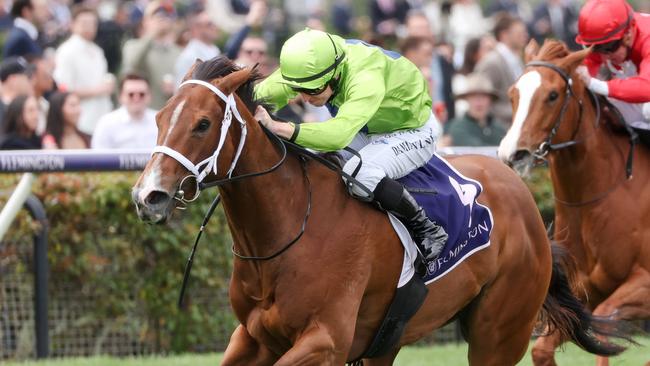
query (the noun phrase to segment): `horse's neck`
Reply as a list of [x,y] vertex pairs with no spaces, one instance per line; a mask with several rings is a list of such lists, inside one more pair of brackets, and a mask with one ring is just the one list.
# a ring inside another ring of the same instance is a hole
[[[298,235],[307,205],[307,192],[300,164],[294,157],[287,156],[285,162],[277,169],[272,172],[220,186],[224,210],[233,241],[233,249],[240,255],[262,257],[274,254]],[[249,125],[249,130],[246,145],[232,175],[234,177],[244,174],[266,171],[282,159],[281,153],[258,126]],[[277,259],[264,261],[252,260],[235,261],[234,270],[240,286],[247,296],[261,300],[272,295],[276,276],[279,270]],[[237,143],[237,136],[233,136],[233,143]]]
[[[562,122],[566,124],[557,136],[557,142],[563,142],[574,140],[578,141],[577,145],[552,152],[550,156],[550,168],[556,197],[568,202],[584,202],[593,198],[611,188],[624,172],[624,164],[619,159],[620,154],[618,144],[604,125],[604,118],[602,114],[597,114],[595,107],[587,95],[583,95],[584,110],[580,121]],[[574,106],[574,116],[579,115],[577,106]],[[600,116],[600,121],[595,120]]]
[[[244,255],[265,256],[278,249],[275,245],[280,245],[282,240],[289,241],[293,232],[299,230],[308,201],[306,185],[300,164],[293,156],[287,156],[285,162],[275,171],[226,185],[221,188],[225,211],[236,246]],[[266,171],[282,159],[282,154],[256,125],[249,133],[246,144],[248,148],[243,151],[233,176]]]

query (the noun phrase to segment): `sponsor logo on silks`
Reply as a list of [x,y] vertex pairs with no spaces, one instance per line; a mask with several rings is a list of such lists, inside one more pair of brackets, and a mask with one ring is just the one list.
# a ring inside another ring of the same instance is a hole
[[442,253],[439,257],[434,260],[427,263],[427,275],[434,275],[438,269],[445,264],[452,262],[457,259],[465,253],[465,249],[468,249],[468,244],[469,246],[473,239],[480,238],[484,235],[489,236],[490,232],[491,226],[485,219],[480,223],[470,228],[467,233],[467,238],[453,247],[449,249],[446,253]]

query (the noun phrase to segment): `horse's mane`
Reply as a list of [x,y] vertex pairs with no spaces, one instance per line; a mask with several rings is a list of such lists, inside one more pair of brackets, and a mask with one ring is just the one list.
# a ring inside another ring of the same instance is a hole
[[546,40],[542,46],[534,59],[540,61],[551,61],[563,58],[569,56],[570,52],[566,45],[562,42],[557,40]]
[[[225,56],[218,56],[201,63],[196,67],[192,75],[192,78],[209,82],[215,79],[224,77],[234,72],[243,69]],[[249,79],[237,89],[236,93],[250,111],[253,113],[259,104],[268,110],[270,106],[262,100],[257,100],[254,95],[254,86],[256,81],[260,80],[262,76],[255,67],[252,72]]]

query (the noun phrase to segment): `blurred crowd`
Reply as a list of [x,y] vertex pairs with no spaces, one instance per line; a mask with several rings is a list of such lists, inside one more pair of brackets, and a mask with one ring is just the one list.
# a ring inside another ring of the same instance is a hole
[[[523,50],[531,37],[541,42],[548,37],[561,39],[574,50],[579,2],[572,0],[541,0],[534,3],[515,0],[495,0],[479,2],[474,0],[367,0],[363,1],[341,0],[235,0],[135,1],[5,0],[0,3],[0,31],[4,32],[0,70],[0,149],[149,148],[154,147],[157,133],[155,114],[173,93],[188,70],[197,58],[204,60],[223,54],[245,67],[258,64],[263,76],[277,68],[277,56],[284,40],[306,26],[335,33],[347,38],[357,38],[384,48],[398,51],[418,66],[428,81],[435,114],[444,125],[445,134],[440,144],[470,146],[497,145],[509,126],[512,113],[507,91],[523,70]],[[327,109],[311,107],[300,100],[296,100],[279,113],[282,117],[297,121],[322,121],[330,118]]]

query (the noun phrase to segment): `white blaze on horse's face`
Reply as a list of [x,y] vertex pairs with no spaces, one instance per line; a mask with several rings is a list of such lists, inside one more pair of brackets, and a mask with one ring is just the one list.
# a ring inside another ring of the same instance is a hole
[[171,134],[171,133],[178,121],[183,109],[186,102],[186,98],[178,104],[174,110],[171,117],[169,127],[165,138],[162,145],[166,145],[168,139]]
[[[162,154],[157,154],[152,157],[151,166],[147,173],[142,177],[141,181],[142,183],[137,187],[138,189],[137,194],[139,202],[145,202],[145,198],[153,191],[166,191],[162,186],[161,177],[162,176],[161,161]],[[172,114],[163,145],[166,144],[173,129],[178,121],[185,104],[186,100],[182,100],[175,108]]]
[[518,107],[511,127],[498,148],[498,156],[503,161],[508,161],[518,148],[517,146],[520,138],[524,123],[529,115],[532,99],[537,90],[541,85],[542,81],[541,74],[537,71],[530,71],[520,77],[514,87],[518,90],[519,98]]

